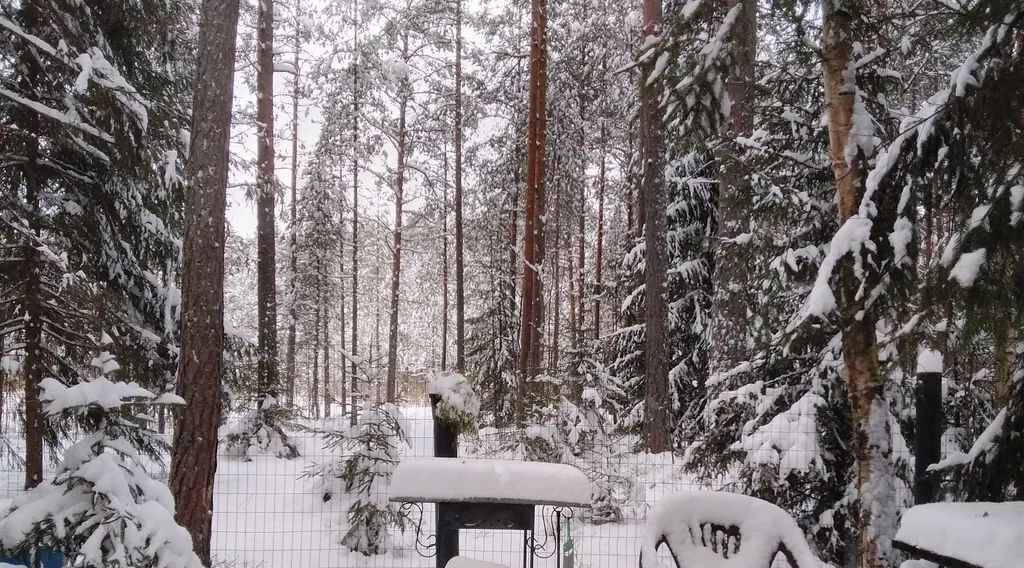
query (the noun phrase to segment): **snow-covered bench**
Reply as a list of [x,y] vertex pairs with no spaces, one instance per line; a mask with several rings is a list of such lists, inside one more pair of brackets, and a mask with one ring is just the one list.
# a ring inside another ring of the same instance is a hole
[[952,568],[1020,568],[1024,563],[1024,501],[997,503],[982,502],[968,503],[934,503],[915,506],[904,512],[899,529],[893,541],[894,547],[919,558]]
[[765,501],[751,497],[723,492],[696,492],[671,496],[660,501],[648,521],[641,551],[640,568],[655,568],[659,566],[658,549],[664,544],[677,568],[702,568],[708,566],[724,568],[770,568],[777,556],[781,554],[792,568],[819,568],[822,564],[811,551],[801,531],[792,517],[779,507]]

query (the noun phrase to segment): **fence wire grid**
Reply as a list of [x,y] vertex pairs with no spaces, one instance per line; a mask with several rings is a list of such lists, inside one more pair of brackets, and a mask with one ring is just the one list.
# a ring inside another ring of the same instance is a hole
[[[339,405],[331,418],[299,418],[287,432],[301,454],[293,460],[276,457],[272,451],[255,454],[249,462],[226,449],[222,440],[216,478],[212,548],[213,566],[221,568],[432,568],[436,561],[416,545],[417,530],[422,541],[434,535],[434,508],[430,503],[422,506],[422,519],[414,508],[404,531],[391,530],[386,553],[366,556],[349,550],[341,541],[348,528],[348,508],[358,496],[346,493],[340,480],[310,477],[304,474],[317,465],[340,462],[347,455],[345,448],[329,448],[316,430],[346,428],[349,420]],[[609,452],[605,458],[620,480],[614,487],[622,516],[617,521],[597,524],[585,510],[574,510],[569,533],[574,545],[575,568],[614,568],[637,565],[647,514],[664,495],[704,489],[717,489],[700,483],[684,472],[681,457],[670,452],[657,455],[635,452]],[[523,535],[517,531],[485,530],[461,530],[460,555],[515,568],[522,565]],[[399,445],[399,456],[433,456],[432,418],[428,402],[399,406],[407,440]],[[507,451],[508,441],[522,432],[511,429],[482,428],[478,434],[460,436],[459,456],[519,459],[522,455]],[[549,509],[537,507],[535,523],[539,542],[549,533],[544,553],[555,552],[548,558],[535,558],[535,567],[556,567],[556,556],[562,553],[565,542],[555,544]],[[0,507],[23,491],[24,467],[9,460],[0,465]],[[2,436],[19,455],[24,455],[23,421],[20,413],[7,410],[2,416]],[[166,482],[170,463],[169,456],[162,465],[151,465],[149,474]],[[49,477],[61,457],[48,451],[44,459]],[[374,502],[387,502],[386,484],[375,484]],[[236,427],[241,416],[228,416],[221,433]],[[169,427],[163,435],[170,444]],[[18,408],[13,400],[7,409]]]

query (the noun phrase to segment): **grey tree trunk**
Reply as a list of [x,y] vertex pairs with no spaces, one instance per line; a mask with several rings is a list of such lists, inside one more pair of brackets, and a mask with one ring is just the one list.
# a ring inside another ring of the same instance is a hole
[[[403,207],[405,170],[406,166],[407,110],[410,97],[410,88],[407,78],[402,78],[399,83],[399,121],[396,136],[397,153],[396,176],[394,189],[395,199],[395,209],[392,260],[392,272],[390,302],[388,352],[387,357],[386,402],[395,402],[397,393],[397,359],[401,268]],[[403,57],[407,62],[408,46],[408,36],[403,35]]]
[[276,196],[274,142],[274,110],[273,106],[274,44],[273,34],[274,18],[273,0],[258,0],[257,42],[257,261],[258,350],[259,354],[257,378],[260,394],[277,395],[278,382],[277,371],[277,330],[275,197]]
[[753,196],[750,182],[742,162],[741,149],[735,142],[737,137],[749,137],[753,129],[754,114],[757,0],[726,0],[726,10],[739,5],[740,10],[732,29],[732,69],[726,85],[726,91],[731,102],[731,110],[726,133],[728,140],[716,153],[720,166],[720,185],[717,207],[718,237],[714,255],[712,323],[710,337],[710,370],[713,374],[728,371],[749,358],[747,308],[744,292],[747,287],[743,285],[748,272],[745,259],[749,251],[731,241],[747,230]]

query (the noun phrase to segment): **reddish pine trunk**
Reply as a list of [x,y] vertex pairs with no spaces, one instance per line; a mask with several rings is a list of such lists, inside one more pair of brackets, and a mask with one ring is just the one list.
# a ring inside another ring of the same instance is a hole
[[259,361],[258,366],[258,381],[260,394],[268,393],[276,397],[277,382],[276,260],[275,200],[276,190],[275,185],[273,105],[274,44],[273,35],[274,16],[273,9],[273,0],[259,0],[257,62],[257,161],[258,165],[257,182],[257,278],[258,338]]
[[[353,92],[352,115],[352,252],[351,275],[352,279],[351,310],[351,354],[354,359],[358,354],[358,248],[359,207],[358,203],[359,181],[359,110],[358,33],[359,20],[358,15],[358,0],[353,0]],[[358,369],[355,360],[352,360],[350,378],[351,407],[350,424],[355,425],[357,421],[358,406],[357,397],[357,385]]]
[[447,370],[447,352],[449,321],[448,315],[449,305],[449,285],[448,222],[448,162],[447,155],[445,151],[444,160],[444,171],[442,217],[442,299],[441,346],[441,371]]
[[454,192],[455,228],[456,342],[456,369],[460,372],[464,372],[466,367],[465,352],[465,298],[463,204],[462,172],[463,168],[463,151],[462,66],[462,0],[455,0],[456,20],[455,61],[455,100],[454,121],[455,169]]
[[[646,381],[644,439],[647,449],[653,453],[668,451],[670,447],[670,400],[668,378],[667,329],[667,311],[664,282],[667,270],[666,227],[666,192],[664,174],[664,129],[658,102],[657,84],[646,86],[646,78],[652,70],[652,63],[644,67],[640,114],[643,168],[640,192],[644,224],[643,229],[646,252],[645,266],[646,302],[646,331],[645,358]],[[660,35],[663,27],[661,0],[645,0],[643,10],[643,36]]]
[[532,25],[528,128],[527,143],[527,169],[524,235],[524,265],[519,367],[520,375],[517,400],[517,419],[522,422],[525,418],[525,403],[528,381],[538,374],[541,362],[541,340],[543,320],[543,296],[540,270],[544,255],[544,229],[543,224],[546,133],[547,51],[547,0],[531,0]]
[[218,435],[220,422],[223,361],[223,292],[226,189],[238,2],[233,0],[203,0],[200,17],[198,67],[191,134],[191,146],[186,170],[187,188],[185,210],[186,225],[183,247],[183,272],[178,393],[185,401],[174,437],[170,478],[170,486],[176,501],[176,521],[191,533],[196,552],[205,565],[209,565]]

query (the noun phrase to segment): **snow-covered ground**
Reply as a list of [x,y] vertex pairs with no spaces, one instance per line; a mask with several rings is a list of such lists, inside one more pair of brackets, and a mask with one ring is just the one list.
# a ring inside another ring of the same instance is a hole
[[[346,529],[345,515],[350,501],[347,495],[335,493],[326,502],[320,481],[301,477],[310,464],[331,460],[340,454],[324,448],[320,439],[308,433],[293,434],[303,457],[290,461],[270,456],[259,456],[249,463],[232,456],[221,456],[216,477],[213,545],[216,565],[237,568],[325,568],[370,567],[433,568],[435,559],[421,557],[415,550],[414,530],[395,535],[394,549],[385,555],[366,557],[349,551],[339,543]],[[639,480],[625,522],[596,526],[574,521],[572,525],[578,568],[613,568],[636,565],[647,510],[666,494],[699,489],[668,456],[640,455],[629,455],[629,467]],[[461,531],[460,541],[462,555],[516,567],[521,564],[522,536],[510,531]],[[410,446],[401,448],[404,456],[429,456],[432,452],[431,423],[428,407],[407,407],[402,410],[408,420]],[[6,466],[0,473],[0,499],[6,499],[20,491],[24,473]],[[425,506],[422,528],[428,535],[433,533],[433,508]],[[555,566],[554,558],[536,560],[537,567]],[[541,510],[537,512],[538,539],[543,541]],[[16,449],[23,451],[21,440],[14,439]]]

